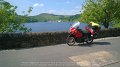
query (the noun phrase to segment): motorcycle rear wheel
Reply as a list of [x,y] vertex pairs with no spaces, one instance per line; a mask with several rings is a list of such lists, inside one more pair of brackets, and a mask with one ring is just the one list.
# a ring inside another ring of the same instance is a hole
[[75,43],[75,38],[70,36],[71,35],[69,35],[66,40],[66,42],[69,46],[73,46]]

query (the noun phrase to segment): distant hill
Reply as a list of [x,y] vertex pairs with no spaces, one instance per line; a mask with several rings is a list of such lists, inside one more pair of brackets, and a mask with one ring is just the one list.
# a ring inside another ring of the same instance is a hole
[[72,15],[58,15],[45,13],[40,14],[35,16],[29,16],[28,21],[29,22],[71,22],[79,20],[77,19],[80,18],[80,14]]

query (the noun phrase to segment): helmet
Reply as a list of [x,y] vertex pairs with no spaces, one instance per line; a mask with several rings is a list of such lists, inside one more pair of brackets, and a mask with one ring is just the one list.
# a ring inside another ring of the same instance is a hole
[[92,21],[88,23],[90,23],[91,24],[95,22]]

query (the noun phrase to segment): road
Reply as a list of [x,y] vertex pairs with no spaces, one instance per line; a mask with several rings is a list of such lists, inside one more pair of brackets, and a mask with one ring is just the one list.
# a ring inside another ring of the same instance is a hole
[[84,44],[77,44],[73,46],[69,46],[66,44],[62,44],[51,46],[40,47],[25,49],[21,49],[15,50],[17,49],[9,50],[4,50],[0,51],[0,67],[82,67],[80,66],[87,67],[120,67],[120,53],[119,55],[120,49],[120,37],[114,37],[116,38],[111,38],[99,39],[95,40],[91,45]]

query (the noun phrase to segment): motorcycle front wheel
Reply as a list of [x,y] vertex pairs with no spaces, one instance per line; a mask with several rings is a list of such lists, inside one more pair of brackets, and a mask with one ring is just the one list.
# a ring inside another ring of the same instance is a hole
[[69,35],[66,40],[66,42],[69,46],[73,46],[75,43],[75,38],[70,36],[71,35]]
[[88,37],[86,43],[89,44],[91,44],[93,42],[93,38],[91,36],[89,39]]

